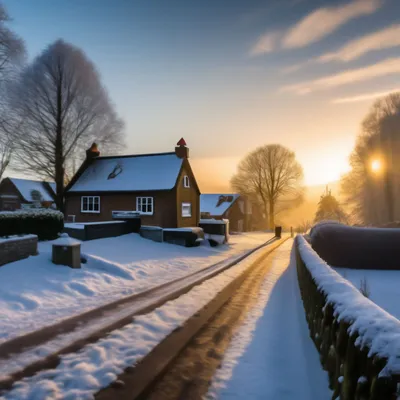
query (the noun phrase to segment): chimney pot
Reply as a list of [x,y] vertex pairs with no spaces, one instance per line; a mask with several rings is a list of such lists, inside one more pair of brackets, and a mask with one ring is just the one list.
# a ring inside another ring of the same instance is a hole
[[175,153],[178,158],[186,159],[189,158],[189,149],[186,144],[186,142],[183,137],[177,142],[177,146],[175,148]]
[[89,160],[99,157],[100,153],[100,151],[99,151],[96,143],[94,142],[88,150],[86,150],[86,158]]

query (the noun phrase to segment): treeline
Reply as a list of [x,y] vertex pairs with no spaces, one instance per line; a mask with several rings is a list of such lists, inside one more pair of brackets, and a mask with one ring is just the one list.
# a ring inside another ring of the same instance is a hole
[[123,122],[117,114],[105,88],[101,82],[99,74],[95,66],[81,49],[60,39],[51,44],[30,62],[26,62],[24,41],[9,28],[9,18],[4,8],[0,4],[0,180],[7,167],[56,182],[57,204],[62,211],[64,186],[74,172],[76,163],[80,163],[84,155],[84,151],[94,141],[110,150],[123,148]]
[[394,93],[376,101],[361,124],[361,131],[357,139],[355,147],[350,157],[351,171],[341,179],[341,188],[346,202],[351,212],[352,222],[358,224],[373,225],[380,226],[400,220],[400,204],[399,200],[400,182],[400,93]]

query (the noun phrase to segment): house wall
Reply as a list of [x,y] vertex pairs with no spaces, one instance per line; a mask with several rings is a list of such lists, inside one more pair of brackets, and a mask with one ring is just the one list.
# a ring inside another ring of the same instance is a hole
[[[153,197],[154,205],[154,211],[153,215],[142,215],[142,225],[158,226],[165,227],[177,227],[176,197],[175,190],[169,191],[153,191],[129,193],[78,193],[67,193],[65,203],[65,216],[71,215],[75,215],[75,222],[89,222],[108,221],[112,220],[112,211],[136,211],[136,197],[146,196],[147,197]],[[87,195],[100,195],[100,213],[85,213],[81,212],[81,197]]]
[[240,197],[234,203],[226,212],[222,217],[229,220],[229,232],[241,232],[249,230],[246,223],[246,215],[242,212],[239,203],[245,201]]
[[21,208],[21,203],[25,203],[22,198],[19,192],[8,178],[4,178],[0,184],[0,211],[13,211]]
[[[184,163],[180,173],[178,179],[176,187],[176,207],[177,223],[177,227],[197,227],[199,223],[200,217],[200,197],[198,189],[195,183],[195,179],[193,174],[189,167]],[[186,203],[184,202],[191,203],[192,209],[191,217],[182,217],[182,203]],[[189,189],[184,187],[184,177],[185,175],[189,177],[190,185]]]

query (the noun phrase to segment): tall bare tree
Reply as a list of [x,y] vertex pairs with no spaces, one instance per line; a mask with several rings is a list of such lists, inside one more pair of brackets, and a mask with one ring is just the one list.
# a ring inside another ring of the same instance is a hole
[[24,121],[23,128],[17,138],[16,143],[15,158],[18,164],[14,167],[27,169],[56,182],[57,206],[62,210],[66,171],[72,168],[73,158],[80,155],[94,141],[108,149],[123,146],[123,122],[117,115],[101,82],[95,67],[82,50],[62,40],[57,40],[46,49],[22,72],[17,84],[13,89],[13,105]]
[[12,108],[10,110],[7,93],[7,86],[15,77],[24,59],[25,53],[25,49],[23,40],[6,26],[11,21],[4,7],[0,3],[0,181],[11,160],[13,140],[12,135],[20,124],[15,120]]
[[[400,211],[394,199],[400,194],[396,192],[400,182],[400,93],[395,93],[378,100],[374,103],[361,125],[361,131],[357,139],[356,145],[350,157],[351,171],[342,178],[342,191],[346,198],[347,203],[351,207],[353,216],[358,223],[377,224],[392,222],[400,217]],[[377,168],[372,167],[374,162]]]
[[238,165],[237,172],[233,177],[231,181],[232,187],[237,191],[242,194],[258,200],[264,208],[265,212],[268,216],[270,229],[274,228],[276,214],[283,210],[298,204],[301,202],[303,193],[302,181],[303,177],[303,171],[301,166],[296,160],[294,152],[278,144],[273,144],[260,147],[247,155]]

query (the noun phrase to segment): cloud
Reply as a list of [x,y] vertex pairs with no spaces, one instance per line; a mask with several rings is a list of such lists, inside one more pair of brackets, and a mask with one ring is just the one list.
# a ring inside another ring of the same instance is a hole
[[381,62],[361,68],[349,70],[310,81],[285,86],[280,89],[280,92],[290,92],[298,94],[306,94],[314,91],[328,89],[334,87],[350,84],[356,82],[365,81],[377,77],[400,73],[400,58],[390,58]]
[[250,51],[250,55],[254,56],[271,52],[279,48],[289,49],[305,47],[310,44],[318,41],[330,34],[349,21],[360,16],[371,14],[381,7],[384,0],[355,0],[345,5],[336,7],[325,7],[317,9],[309,14],[285,32],[268,32],[261,36],[253,46]]
[[357,0],[348,4],[337,7],[326,7],[315,10],[304,18],[288,31],[282,40],[282,46],[287,49],[304,47],[321,39],[333,32],[349,21],[357,17],[374,13],[382,4],[382,0]]
[[278,32],[269,32],[259,37],[257,41],[253,46],[250,51],[250,55],[255,56],[257,55],[269,53],[273,51],[276,47],[278,42],[279,34]]
[[376,32],[351,41],[335,52],[325,54],[317,58],[317,62],[322,63],[332,61],[347,62],[356,59],[365,54],[371,51],[385,49],[400,46],[400,24],[397,24]]
[[295,72],[306,66],[317,63],[326,63],[334,61],[339,62],[348,62],[354,60],[371,51],[392,48],[400,46],[400,24],[396,24],[382,30],[360,37],[349,42],[334,52],[326,53],[316,58],[311,59],[304,62],[289,66],[283,69],[283,73],[288,74]]
[[400,92],[400,88],[395,88],[397,89],[394,89],[382,92],[376,92],[358,95],[349,97],[339,98],[332,100],[333,105],[334,104],[341,104],[359,102],[370,100],[386,96],[393,93]]

